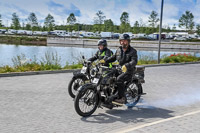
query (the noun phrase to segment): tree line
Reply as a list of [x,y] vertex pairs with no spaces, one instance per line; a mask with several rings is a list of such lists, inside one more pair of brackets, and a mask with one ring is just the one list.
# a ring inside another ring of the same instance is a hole
[[[106,19],[106,17],[100,9],[95,15],[93,22],[95,24],[82,24],[78,23],[75,14],[71,12],[67,18],[67,24],[60,25],[56,25],[54,17],[50,14],[47,15],[44,20],[44,25],[42,26],[38,24],[38,20],[36,14],[32,12],[29,15],[27,19],[26,18],[27,23],[25,25],[24,20],[21,25],[20,23],[20,19],[17,13],[13,13],[12,16],[12,22],[9,28],[7,25],[7,28],[16,29],[16,30],[20,29],[36,31],[46,31],[59,30],[76,31],[80,31],[82,30],[92,32],[102,32],[100,31],[109,32],[114,32],[118,33],[131,32],[135,34],[140,33],[144,33],[149,34],[160,31],[159,30],[159,26],[158,22],[159,22],[158,14],[156,11],[152,11],[149,16],[148,19],[148,25],[147,25],[140,19],[139,21],[135,21],[135,22],[132,27],[129,20],[129,13],[125,12],[122,13],[120,19],[120,25],[115,25],[113,21],[110,19]],[[192,32],[195,27],[194,18],[193,14],[189,11],[185,11],[185,13],[180,17],[178,27],[183,28],[187,31]],[[175,23],[171,29],[168,25],[163,27],[163,31],[166,32],[177,31],[177,28]],[[200,24],[196,24],[196,31],[199,35],[200,33]],[[3,27],[1,13],[0,15],[0,27]]]

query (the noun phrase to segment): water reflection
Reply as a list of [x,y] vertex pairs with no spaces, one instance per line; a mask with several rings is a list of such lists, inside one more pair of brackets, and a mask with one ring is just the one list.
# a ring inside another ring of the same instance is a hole
[[[0,47],[0,66],[8,65],[12,66],[13,65],[12,60],[12,58],[18,56],[16,55],[25,54],[26,58],[33,59],[35,55],[36,56],[39,62],[40,59],[45,56],[45,54],[47,51],[57,53],[61,58],[61,64],[63,67],[66,63],[66,62],[70,63],[68,64],[77,63],[78,59],[80,59],[81,55],[83,55],[87,58],[88,58],[95,54],[97,50],[97,48],[92,48],[72,47],[61,47],[33,46],[12,45],[11,45],[1,44]],[[157,58],[158,53],[156,49],[149,49],[147,48],[143,49],[139,48],[141,49],[137,49],[139,59],[144,56],[148,56],[156,60]],[[191,51],[185,50],[176,50],[172,49],[170,50],[162,50],[161,53],[161,57],[164,55],[169,55],[175,53],[189,53],[198,57],[200,57],[200,50],[189,50]],[[116,48],[111,48],[111,49],[114,53],[116,50]]]

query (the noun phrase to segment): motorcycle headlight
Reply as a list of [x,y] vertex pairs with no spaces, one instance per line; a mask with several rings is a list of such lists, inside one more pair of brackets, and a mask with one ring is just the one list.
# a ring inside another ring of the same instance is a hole
[[96,71],[94,67],[93,69],[90,70],[90,73],[93,78],[96,74]]

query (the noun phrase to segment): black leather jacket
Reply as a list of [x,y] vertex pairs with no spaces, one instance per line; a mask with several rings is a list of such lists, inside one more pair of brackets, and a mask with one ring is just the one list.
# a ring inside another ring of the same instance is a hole
[[135,67],[137,63],[138,59],[137,55],[137,51],[132,47],[131,48],[130,44],[126,52],[124,52],[121,46],[119,47],[114,55],[106,59],[105,62],[108,63],[113,62],[117,60],[121,66],[125,65],[127,69],[127,72],[133,72],[135,69]]
[[[110,49],[106,48],[105,47],[102,51],[98,50],[94,56],[87,60],[94,62],[92,61],[94,61],[98,59],[99,60],[103,59],[106,60],[107,58],[112,56],[113,54],[113,53]],[[109,63],[105,63],[105,66],[109,66]]]

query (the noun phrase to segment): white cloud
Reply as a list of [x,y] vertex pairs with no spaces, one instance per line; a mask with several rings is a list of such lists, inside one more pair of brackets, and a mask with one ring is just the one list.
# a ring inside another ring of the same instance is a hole
[[169,4],[165,4],[163,11],[163,24],[172,25],[178,23],[177,15],[178,17],[179,15],[179,10],[175,5]]
[[[161,0],[67,0],[69,1],[63,0],[25,0],[21,0],[17,2],[14,0],[0,0],[0,11],[2,18],[5,24],[7,20],[11,22],[12,12],[16,12],[21,19],[27,19],[30,12],[34,12],[39,20],[42,22],[49,12],[55,19],[57,24],[66,24],[66,20],[69,15],[67,12],[70,11],[72,5],[78,9],[75,11],[80,11],[80,16],[76,16],[78,21],[81,23],[92,24],[93,20],[96,15],[95,15],[99,9],[103,12],[107,19],[111,19],[116,24],[120,25],[120,18],[121,14],[125,11],[129,13],[130,22],[133,27],[134,22],[142,19],[144,23],[148,24],[148,18],[152,10],[156,11],[160,15]],[[176,0],[178,1],[170,0],[165,0],[164,3],[163,25],[169,25],[178,24],[178,20],[182,13],[183,13],[187,10],[191,11],[195,17],[195,22],[199,24],[200,16],[199,14],[200,10],[200,0]],[[58,8],[52,8],[47,4],[51,2],[52,3],[58,4]]]
[[180,0],[183,2],[191,2],[191,3],[195,0]]

